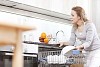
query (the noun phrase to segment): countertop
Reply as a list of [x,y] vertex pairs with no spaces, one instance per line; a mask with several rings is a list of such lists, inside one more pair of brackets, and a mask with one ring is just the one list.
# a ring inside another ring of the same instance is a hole
[[[27,41],[23,41],[23,43],[30,44],[34,44],[35,46],[35,44],[39,46],[39,49],[43,48],[42,50],[46,50],[44,49],[49,50],[60,50],[65,46],[59,47],[60,44],[48,44],[40,42],[35,42]],[[40,51],[41,50],[39,50],[39,51]]]

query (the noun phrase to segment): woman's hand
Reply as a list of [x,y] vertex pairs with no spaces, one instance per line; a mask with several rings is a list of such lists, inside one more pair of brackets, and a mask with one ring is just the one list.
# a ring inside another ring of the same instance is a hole
[[68,42],[59,42],[60,46],[58,47],[62,47],[64,44],[64,46],[68,45]]
[[64,44],[64,42],[59,42],[60,46],[58,47],[62,47]]
[[76,46],[75,49],[80,50],[84,49],[84,46],[82,45],[78,46]]

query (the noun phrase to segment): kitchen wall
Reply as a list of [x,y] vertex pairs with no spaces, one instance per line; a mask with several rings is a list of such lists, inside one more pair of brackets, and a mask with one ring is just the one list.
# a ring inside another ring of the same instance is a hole
[[99,35],[100,38],[100,7],[99,9],[100,4],[100,0],[92,0],[92,12],[91,10],[92,14],[92,18],[93,22],[96,26],[97,31]]
[[2,12],[0,12],[1,17],[0,15],[0,21],[5,22],[19,24],[34,25],[36,26],[36,30],[33,30],[22,33],[27,36],[26,37],[26,38],[24,36],[24,39],[26,39],[30,40],[29,39],[36,42],[40,41],[38,40],[40,35],[42,32],[46,32],[47,35],[52,34],[55,39],[57,31],[62,30],[64,31],[66,38],[66,40],[68,40],[70,36],[71,26],[72,25],[69,25],[58,23],[54,21],[48,21],[34,18],[27,17],[13,14]]
[[[47,35],[52,34],[54,39],[55,37],[56,39],[56,35],[57,31],[63,30],[65,35],[65,41],[68,41],[70,37],[71,25],[69,25],[61,23],[57,23],[57,21],[50,21],[44,20],[33,18],[23,16],[9,13],[4,12],[0,12],[0,22],[4,22],[18,24],[22,24],[31,25],[29,26],[34,25],[36,26],[36,30],[34,30],[28,31],[23,33],[23,40],[29,40],[35,42],[39,42],[39,38],[42,32],[45,32]],[[6,49],[5,46],[4,48],[0,48],[0,50],[5,49]]]

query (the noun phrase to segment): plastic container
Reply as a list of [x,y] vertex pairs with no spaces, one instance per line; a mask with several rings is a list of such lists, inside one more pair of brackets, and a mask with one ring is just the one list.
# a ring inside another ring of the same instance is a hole
[[72,54],[78,55],[79,53],[80,55],[80,51],[78,50],[72,50]]

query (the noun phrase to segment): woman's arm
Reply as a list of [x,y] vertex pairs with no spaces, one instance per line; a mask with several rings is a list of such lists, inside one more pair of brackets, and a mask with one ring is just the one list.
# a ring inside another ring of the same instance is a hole
[[95,30],[94,32],[95,28],[95,25],[94,27],[93,23],[88,23],[86,33],[86,41],[81,45],[76,47],[76,49],[81,49],[82,48],[87,49],[92,43],[94,34]]
[[70,40],[67,42],[59,42],[60,46],[59,47],[63,46],[64,45],[74,45],[76,40],[75,30],[74,27],[72,27]]

